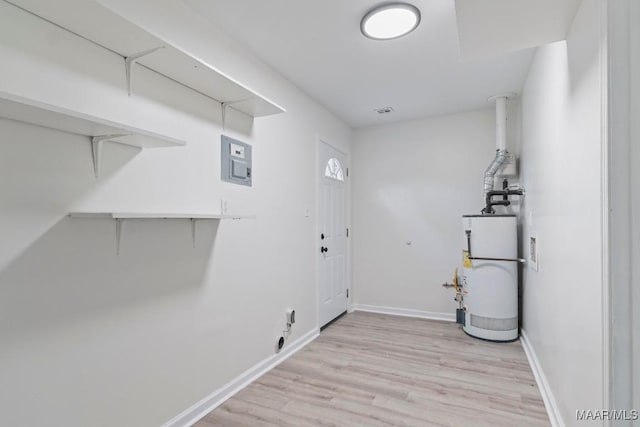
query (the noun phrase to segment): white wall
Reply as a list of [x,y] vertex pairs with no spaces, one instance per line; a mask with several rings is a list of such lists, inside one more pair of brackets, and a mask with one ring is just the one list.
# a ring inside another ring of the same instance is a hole
[[428,313],[454,315],[456,306],[452,291],[441,286],[445,281],[451,281],[455,268],[461,265],[462,238],[461,215],[471,213],[479,213],[484,206],[482,183],[484,171],[495,156],[495,112],[489,105],[487,109],[384,126],[368,128],[356,131],[353,148],[353,268],[354,300],[357,305],[382,306],[423,311]]
[[[348,153],[352,130],[229,39],[204,25],[179,1],[120,2],[123,12],[145,17],[157,32],[164,32],[208,61],[284,106],[288,113],[249,121],[233,113],[227,134],[253,144],[254,187],[246,188],[220,182],[220,105],[158,75],[138,69],[133,96],[127,97],[121,58],[55,28],[6,4],[0,3],[0,58],[0,89],[188,140],[187,147],[143,151],[115,144],[105,145],[102,178],[94,179],[89,139],[0,119],[0,236],[0,425],[23,426],[158,426],[274,353],[275,338],[284,325],[286,307],[294,307],[298,314],[291,341],[317,328],[317,309],[313,239],[315,227],[315,138],[318,133]],[[69,219],[65,214],[75,210],[134,211],[218,211],[221,199],[228,200],[230,211],[257,214],[255,221],[198,222],[197,246],[193,248],[188,221],[125,221],[119,257],[116,253],[113,221]]]
[[601,121],[600,35],[599,4],[596,0],[584,0],[575,18],[567,40],[540,47],[535,56],[522,95],[522,114],[521,181],[527,192],[522,207],[523,229],[523,252],[527,251],[528,232],[536,232],[539,244],[539,271],[525,269],[523,280],[523,330],[530,341],[557,405],[558,414],[566,425],[577,425],[575,410],[580,409],[599,409],[603,407],[602,276],[602,242]]

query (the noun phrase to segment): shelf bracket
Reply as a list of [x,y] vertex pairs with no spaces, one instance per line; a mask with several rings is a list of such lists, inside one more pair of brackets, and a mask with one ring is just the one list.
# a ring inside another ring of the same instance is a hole
[[122,226],[122,219],[116,217],[115,221],[116,245],[116,255],[119,255],[120,249],[121,236]]
[[161,46],[154,48],[124,57],[125,62],[125,66],[127,85],[128,95],[131,96],[132,80],[132,68],[135,63],[141,58],[155,52],[160,49],[162,49],[166,46]]
[[225,130],[226,124],[226,120],[227,108],[236,104],[249,100],[249,98],[238,100],[233,101],[229,101],[221,102],[221,106],[222,124],[223,130]]
[[117,134],[113,135],[101,135],[92,137],[91,140],[92,154],[94,169],[95,177],[99,178],[101,167],[101,160],[103,144],[106,141],[115,139],[120,137],[129,136],[126,134]]

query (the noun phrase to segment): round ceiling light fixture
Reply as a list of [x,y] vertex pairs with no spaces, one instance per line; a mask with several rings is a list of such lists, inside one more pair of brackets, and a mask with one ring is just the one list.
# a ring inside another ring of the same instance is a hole
[[419,9],[412,5],[405,3],[385,3],[372,9],[366,13],[361,22],[361,32],[367,37],[376,40],[388,40],[398,38],[408,34],[417,28],[421,19],[421,15]]

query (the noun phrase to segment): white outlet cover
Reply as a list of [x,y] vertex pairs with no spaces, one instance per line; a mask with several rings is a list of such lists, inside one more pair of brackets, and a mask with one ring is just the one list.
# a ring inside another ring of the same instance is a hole
[[535,271],[539,271],[539,240],[536,232],[530,232],[528,238],[527,246],[528,260],[527,258],[529,268]]

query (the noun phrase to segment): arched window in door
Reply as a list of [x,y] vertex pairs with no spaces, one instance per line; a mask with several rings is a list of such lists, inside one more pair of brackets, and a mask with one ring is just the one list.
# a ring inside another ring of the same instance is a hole
[[325,170],[325,175],[326,177],[340,181],[344,181],[344,175],[342,167],[338,159],[334,158],[330,158],[327,163]]

